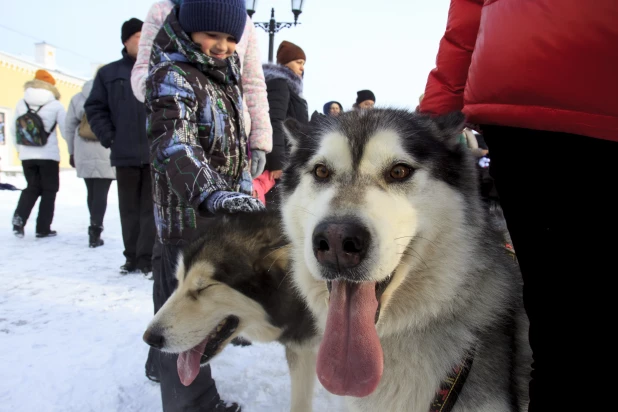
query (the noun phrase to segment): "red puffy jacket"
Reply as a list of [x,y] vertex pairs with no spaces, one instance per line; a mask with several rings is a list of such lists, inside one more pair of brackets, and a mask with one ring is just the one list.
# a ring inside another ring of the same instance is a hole
[[424,97],[420,107],[422,112],[441,114],[462,109],[471,123],[490,124],[570,133],[618,141],[618,0],[451,0],[446,32],[440,44],[436,67],[429,76]]

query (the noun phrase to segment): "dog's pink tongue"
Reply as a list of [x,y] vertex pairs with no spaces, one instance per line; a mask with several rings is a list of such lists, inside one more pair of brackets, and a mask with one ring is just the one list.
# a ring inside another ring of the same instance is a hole
[[383,353],[374,323],[378,304],[375,293],[375,283],[365,283],[355,284],[342,281],[333,281],[332,286],[327,323],[324,337],[319,350],[317,362],[317,375],[323,386],[330,392],[337,395],[346,396],[364,397],[372,393],[378,385],[382,376],[383,368]]
[[208,338],[195,347],[187,351],[183,352],[178,356],[177,363],[177,369],[180,380],[183,385],[188,386],[195,380],[199,373],[200,369],[200,364],[201,358],[208,340]]

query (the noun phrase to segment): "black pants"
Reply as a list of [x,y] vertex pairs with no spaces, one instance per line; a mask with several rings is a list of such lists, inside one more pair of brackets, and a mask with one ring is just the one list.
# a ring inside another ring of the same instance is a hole
[[36,233],[48,233],[51,229],[54,214],[56,194],[59,190],[59,162],[51,160],[23,160],[22,164],[24,175],[27,181],[27,188],[22,191],[15,213],[15,221],[20,221],[25,225],[39,197],[41,198],[36,226]]
[[95,178],[86,178],[84,179],[87,189],[87,202],[90,215],[90,224],[94,226],[102,227],[107,206],[108,193],[113,179]]
[[138,269],[151,265],[152,256],[155,234],[155,229],[150,169],[148,165],[140,167],[116,167],[119,204],[125,257],[129,260],[136,263]]
[[491,157],[491,173],[495,181],[524,280],[524,303],[530,322],[530,338],[534,359],[530,389],[531,401],[529,412],[591,410],[603,403],[607,395],[595,395],[615,366],[615,343],[607,337],[606,330],[615,326],[616,277],[618,269],[616,261],[618,228],[618,203],[615,192],[618,176],[618,143],[570,134],[491,126],[484,126],[482,130],[487,141]]
[[[210,366],[201,368],[198,377],[189,387],[185,387],[180,381],[177,370],[177,355],[170,355],[151,348],[149,354],[146,369],[148,375],[157,377],[160,381],[163,408],[163,412],[207,412],[213,409],[220,400],[215,383],[211,376]],[[181,246],[163,245],[157,241],[154,248],[153,257],[153,300],[156,313],[175,290],[177,285],[175,269],[178,255],[181,251]]]

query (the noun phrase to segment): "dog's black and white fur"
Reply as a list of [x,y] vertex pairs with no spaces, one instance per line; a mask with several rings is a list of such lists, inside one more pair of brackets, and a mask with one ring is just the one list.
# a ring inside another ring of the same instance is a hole
[[[319,126],[305,128],[292,121],[285,124],[292,146],[290,162],[284,173],[282,210],[285,237],[278,217],[268,213],[234,216],[211,221],[203,237],[186,248],[177,268],[178,289],[151,321],[144,340],[166,352],[181,353],[207,341],[200,363],[208,363],[237,335],[256,341],[279,341],[285,346],[292,379],[292,412],[310,412],[316,366],[316,348],[321,343],[318,367],[320,381],[332,392],[347,396],[350,411],[394,411],[427,412],[442,381],[472,352],[473,363],[453,412],[513,412],[526,410],[530,360],[526,317],[522,308],[520,275],[501,238],[489,224],[479,205],[476,175],[472,157],[456,141],[464,119],[458,114],[436,119],[402,111],[378,110],[346,113],[339,118],[324,118]],[[382,354],[376,376],[337,377],[339,360],[329,358],[329,341],[335,339],[328,325],[330,312],[344,286],[351,301],[356,290],[369,285],[375,296],[356,305],[360,313],[376,309],[362,307],[371,299],[378,310],[363,330],[348,329],[347,340],[356,341],[355,333],[377,333]],[[362,397],[349,396],[365,391],[371,392]]]
[[[488,224],[480,205],[474,160],[456,138],[463,128],[464,116],[458,113],[435,119],[401,110],[378,110],[349,112],[337,118],[325,118],[319,126],[306,128],[291,120],[285,124],[292,145],[290,163],[284,171],[282,209],[285,230],[291,242],[292,275],[296,286],[316,318],[323,340],[318,357],[318,377],[328,390],[348,397],[350,411],[427,411],[442,382],[471,352],[474,361],[453,412],[510,412],[526,410],[531,357],[527,337],[527,318],[523,309],[520,272],[504,248],[503,239]],[[353,302],[356,295],[368,302],[366,285],[375,286],[377,305],[375,324],[383,358],[377,345],[364,342],[371,339],[370,316],[356,313],[376,310]],[[342,323],[351,327],[365,325],[357,331],[349,330],[344,338],[339,337]],[[368,376],[346,376],[358,370],[356,363],[362,363]],[[338,359],[356,353],[357,359]]]
[[291,375],[292,399],[291,410],[297,412],[311,412],[315,378],[315,349],[319,341],[313,316],[294,288],[290,273],[289,246],[283,234],[278,216],[269,212],[233,215],[223,218],[209,220],[204,226],[203,235],[184,250],[177,269],[178,288],[151,321],[144,336],[146,342],[165,352],[180,353],[192,350],[206,339],[208,343],[203,350],[200,362],[202,366],[214,359],[234,338],[241,336],[254,342],[267,342],[278,341],[284,345]]

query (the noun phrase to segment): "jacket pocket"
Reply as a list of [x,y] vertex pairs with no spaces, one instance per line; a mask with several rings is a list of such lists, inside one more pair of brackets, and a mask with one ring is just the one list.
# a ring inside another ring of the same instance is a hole
[[113,78],[108,84],[108,88],[110,99],[110,103],[114,103],[126,100],[126,86],[128,82],[125,78]]
[[198,141],[204,150],[205,154],[210,154],[213,148],[214,136],[214,131],[212,127],[212,123],[199,123],[198,121],[197,126],[198,130],[197,131]]

